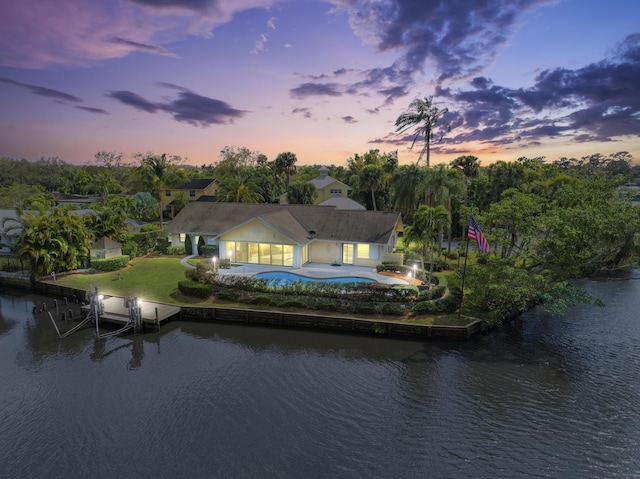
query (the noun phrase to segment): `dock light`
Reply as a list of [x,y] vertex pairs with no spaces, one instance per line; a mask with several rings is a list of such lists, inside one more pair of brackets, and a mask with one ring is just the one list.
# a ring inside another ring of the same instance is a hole
[[104,299],[104,295],[100,294],[99,293],[98,299],[101,301]]
[[213,261],[213,269],[215,273],[216,271],[216,265],[217,257],[215,256],[214,255],[212,259]]

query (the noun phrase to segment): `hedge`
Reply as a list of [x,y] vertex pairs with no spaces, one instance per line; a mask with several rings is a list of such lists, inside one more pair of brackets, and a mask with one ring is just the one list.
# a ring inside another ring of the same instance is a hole
[[91,259],[91,268],[99,272],[104,272],[115,271],[124,268],[128,263],[130,259],[130,255],[123,255],[115,257],[106,259]]
[[196,298],[200,298],[205,299],[210,297],[213,293],[213,289],[210,285],[196,282],[188,280],[183,280],[178,283],[178,288],[181,292],[187,296]]

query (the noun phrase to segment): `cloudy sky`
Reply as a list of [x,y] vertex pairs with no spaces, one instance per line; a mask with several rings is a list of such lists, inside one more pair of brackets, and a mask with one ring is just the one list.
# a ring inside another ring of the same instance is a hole
[[640,0],[287,0],[0,0],[0,155],[31,159],[54,156],[79,165],[91,162],[96,151],[121,151],[128,158],[137,151],[182,155],[195,165],[214,163],[224,146],[243,146],[267,155],[271,159],[284,150],[296,153],[299,164],[344,164],[349,157],[376,148],[384,152],[398,150],[401,165],[416,159],[409,149],[413,137],[395,134],[394,122],[414,99],[433,95],[437,106],[450,109],[443,121],[453,128],[433,148],[432,163],[447,162],[462,154],[475,154],[483,163],[544,155],[550,159],[627,151],[640,161]]

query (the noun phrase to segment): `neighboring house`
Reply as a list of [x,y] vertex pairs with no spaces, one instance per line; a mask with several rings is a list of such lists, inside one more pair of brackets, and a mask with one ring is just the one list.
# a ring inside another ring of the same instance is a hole
[[[320,204],[331,198],[339,197],[348,198],[348,194],[351,189],[351,187],[328,175],[329,169],[324,166],[319,169],[319,176],[309,181],[315,188],[317,193],[314,204]],[[287,193],[279,196],[279,200],[282,205],[287,203]],[[341,208],[337,204],[336,207]]]
[[214,196],[217,190],[217,180],[209,178],[201,178],[199,179],[192,179],[176,188],[166,189],[164,192],[163,204],[165,205],[165,211],[170,218],[176,215],[176,205],[174,202],[177,200],[189,202],[196,201],[203,196]]
[[132,219],[127,219],[126,222],[126,226],[128,233],[140,233],[142,227],[147,225],[151,223],[142,220]]
[[400,213],[359,210],[340,210],[330,206],[231,203],[199,202],[190,203],[179,212],[165,231],[170,234],[174,246],[184,245],[189,236],[194,249],[193,253],[198,255],[197,246],[200,236],[206,245],[219,245],[220,258],[239,263],[285,266],[298,268],[307,263],[315,263],[366,266],[374,266],[382,261],[383,257],[396,249],[398,235],[403,227]]
[[107,259],[123,255],[122,254],[122,248],[121,244],[107,237],[102,237],[91,245],[90,250],[90,259],[94,260],[97,259]]

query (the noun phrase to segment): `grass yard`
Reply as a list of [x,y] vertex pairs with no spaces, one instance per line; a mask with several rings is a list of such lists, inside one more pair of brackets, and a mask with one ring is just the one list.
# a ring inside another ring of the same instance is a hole
[[130,266],[119,271],[122,279],[118,280],[118,272],[114,272],[87,274],[76,274],[58,277],[57,281],[60,285],[86,290],[97,287],[101,293],[108,295],[138,297],[146,300],[177,304],[187,302],[179,298],[177,285],[179,281],[184,280],[186,268],[180,263],[181,257],[165,257],[153,256],[134,259],[130,261]]

